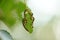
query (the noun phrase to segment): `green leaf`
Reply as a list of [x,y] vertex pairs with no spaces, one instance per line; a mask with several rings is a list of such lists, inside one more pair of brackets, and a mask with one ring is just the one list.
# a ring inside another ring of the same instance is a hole
[[20,2],[16,4],[16,10],[18,14],[20,21],[22,18],[22,12],[26,9],[26,5],[22,2]]
[[[18,19],[19,17],[20,19],[21,21],[22,15],[23,10],[24,11],[26,7],[24,3],[20,2],[17,4],[18,3],[15,4],[13,0],[2,0],[0,4],[0,8],[1,8],[3,12],[3,16],[0,17],[0,21],[1,19],[6,25],[11,27],[11,26],[15,24]],[[13,16],[11,12],[12,10],[16,10],[17,13],[16,14],[18,17],[14,17],[14,13]],[[3,18],[2,19],[2,17],[3,17]]]
[[15,17],[14,19],[11,12],[12,9],[13,11],[14,4],[12,0],[2,0],[1,5],[0,3],[0,8],[1,8],[3,12],[3,16],[2,17],[4,18],[0,19],[6,24],[9,26],[12,26],[16,21]]
[[12,15],[11,17],[11,13],[10,15],[7,15],[2,19],[4,23],[8,26],[10,26],[10,27],[16,23],[16,17],[15,19]]

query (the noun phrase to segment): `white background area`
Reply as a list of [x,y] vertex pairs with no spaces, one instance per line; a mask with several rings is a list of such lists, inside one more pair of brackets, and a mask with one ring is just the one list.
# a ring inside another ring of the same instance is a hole
[[32,10],[36,21],[36,25],[39,24],[39,26],[41,22],[41,25],[44,24],[54,16],[56,15],[60,15],[60,1],[58,0],[28,0],[27,4],[31,9]]
[[[60,40],[60,0],[28,0],[27,5],[29,6],[33,13],[35,18],[34,27],[36,27],[37,31],[37,36],[38,34],[37,40]],[[42,29],[42,30],[41,32],[40,29]],[[49,23],[49,21],[50,21],[50,22]],[[45,25],[46,25],[46,26],[45,27]],[[43,27],[44,28],[42,28],[42,27]],[[46,34],[45,35],[45,33],[46,33]]]

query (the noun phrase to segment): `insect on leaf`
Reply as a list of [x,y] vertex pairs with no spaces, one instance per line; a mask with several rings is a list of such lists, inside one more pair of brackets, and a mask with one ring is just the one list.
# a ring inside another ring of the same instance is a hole
[[34,32],[33,31],[33,23],[34,19],[33,14],[30,9],[26,9],[24,12],[23,24],[24,28],[30,33]]

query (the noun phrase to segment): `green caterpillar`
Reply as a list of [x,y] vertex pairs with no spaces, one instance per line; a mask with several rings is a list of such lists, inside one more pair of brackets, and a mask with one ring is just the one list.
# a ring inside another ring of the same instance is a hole
[[25,9],[24,13],[23,24],[24,28],[30,33],[34,32],[33,31],[33,25],[34,19],[33,14],[30,9],[26,8],[28,9]]

